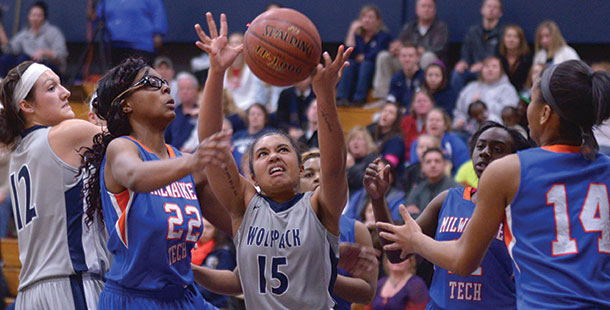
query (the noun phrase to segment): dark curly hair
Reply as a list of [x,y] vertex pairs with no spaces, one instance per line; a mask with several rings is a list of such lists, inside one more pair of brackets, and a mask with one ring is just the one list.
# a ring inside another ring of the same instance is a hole
[[99,118],[106,121],[107,128],[102,132],[94,136],[93,140],[94,144],[91,148],[85,148],[81,170],[89,176],[83,186],[83,192],[87,204],[86,211],[86,222],[89,226],[96,216],[103,221],[103,216],[101,198],[100,177],[101,164],[106,152],[107,147],[112,140],[120,136],[129,135],[132,131],[127,114],[123,112],[121,105],[121,100],[115,100],[116,96],[127,89],[133,84],[138,73],[143,69],[149,69],[147,64],[142,58],[127,58],[123,62],[106,73],[98,82],[97,95],[97,99],[92,102],[93,109]]
[[[0,101],[3,105],[3,107],[0,111],[0,143],[8,146],[13,149],[17,140],[25,130],[25,119],[22,112],[16,107],[18,103],[15,103],[13,97],[15,89],[22,76],[25,72],[33,63],[32,61],[25,61],[10,70],[0,85]],[[25,98],[26,101],[31,101],[35,100],[35,86],[31,89]]]

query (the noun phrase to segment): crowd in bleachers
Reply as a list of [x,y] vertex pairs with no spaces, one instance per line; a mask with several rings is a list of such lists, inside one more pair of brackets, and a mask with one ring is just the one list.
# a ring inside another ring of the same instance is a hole
[[[520,25],[506,25],[502,19],[503,7],[501,0],[484,0],[480,8],[481,20],[464,34],[459,61],[451,68],[449,62],[449,31],[447,24],[436,17],[436,0],[417,0],[415,6],[416,19],[408,22],[398,34],[390,33],[384,25],[379,9],[374,6],[363,6],[357,19],[349,25],[344,44],[355,49],[337,89],[337,105],[349,107],[360,107],[380,101],[380,108],[373,122],[352,128],[346,136],[349,197],[344,216],[363,222],[372,234],[376,234],[370,199],[363,187],[365,168],[378,157],[391,166],[391,188],[386,196],[392,219],[401,222],[398,206],[403,203],[415,218],[437,194],[449,188],[461,185],[478,187],[468,147],[469,138],[488,119],[518,130],[528,138],[526,111],[532,84],[546,66],[572,59],[579,59],[578,53],[566,43],[556,22],[544,21],[538,27],[532,52]],[[246,149],[255,136],[271,128],[282,130],[298,142],[303,152],[318,148],[316,103],[310,77],[290,87],[276,87],[265,84],[250,71],[243,57],[239,56],[225,74],[223,104],[225,120],[223,128],[232,128],[233,155],[237,164],[243,163]],[[117,26],[108,20],[110,31],[119,33],[112,36],[114,49],[120,48],[117,58],[137,49],[170,84],[177,105],[176,117],[165,133],[166,142],[185,152],[192,152],[198,145],[197,131],[198,103],[202,95],[200,82],[205,82],[206,54],[191,61],[191,72],[175,72],[171,55],[153,57],[168,23],[158,14],[148,27]],[[63,36],[58,28],[48,23],[46,5],[40,4],[30,8],[27,27],[9,40],[0,27],[1,52],[0,71],[2,75],[23,60],[41,61],[64,74],[68,54]],[[403,309],[409,298],[402,289],[407,283],[389,281],[417,273],[430,285],[430,271],[420,259],[413,258],[394,265],[383,259],[377,294],[371,309]],[[235,250],[229,238],[206,221],[204,232],[193,253],[193,263],[213,268],[232,270],[236,266]],[[5,237],[10,204],[6,186],[0,186],[0,237]],[[218,307],[233,308],[236,301],[200,288],[204,297]],[[610,123],[595,132],[602,150],[610,154]],[[243,44],[243,34],[235,33],[228,37],[230,45]],[[148,29],[146,33],[137,36],[126,31],[131,28]],[[103,14],[103,10],[119,9],[106,0],[106,8],[98,8],[97,15]],[[121,34],[134,38],[146,37],[151,40],[121,41]],[[609,64],[600,64],[596,69],[609,70]],[[246,175],[248,167],[241,164],[240,171]],[[420,294],[427,294],[426,288],[417,288]],[[113,14],[106,13],[107,18],[121,18]]]

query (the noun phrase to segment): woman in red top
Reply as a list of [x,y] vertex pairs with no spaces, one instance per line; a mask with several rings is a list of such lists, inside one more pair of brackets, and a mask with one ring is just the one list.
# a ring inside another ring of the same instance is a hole
[[403,118],[400,126],[402,131],[405,145],[405,160],[409,162],[411,144],[422,134],[426,133],[425,125],[427,113],[435,107],[434,100],[430,94],[424,90],[419,90],[414,95],[411,104],[411,108],[408,114]]

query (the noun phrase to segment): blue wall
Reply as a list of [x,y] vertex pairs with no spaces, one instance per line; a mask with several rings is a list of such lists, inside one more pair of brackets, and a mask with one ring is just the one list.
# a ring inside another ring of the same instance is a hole
[[[523,27],[531,43],[537,24],[545,19],[553,19],[558,23],[566,40],[572,43],[610,43],[610,0],[505,0],[502,22],[519,24]],[[385,23],[395,36],[403,23],[414,18],[414,0],[386,0],[376,1],[354,0],[275,0],[284,6],[294,8],[309,16],[317,26],[324,42],[342,42],[350,22],[357,17],[360,7],[365,4],[376,3],[380,7]],[[270,1],[254,0],[164,0],[169,22],[169,32],[166,42],[192,42],[195,38],[193,23],[204,22],[203,13],[209,10],[216,14],[223,12],[228,13],[230,31],[244,31],[248,22],[261,12]],[[69,42],[86,42],[86,0],[47,0],[50,6],[49,20],[63,30]],[[438,17],[448,23],[452,42],[460,42],[469,25],[480,22],[481,17],[479,12],[480,0],[437,0]],[[2,21],[8,34],[12,36],[16,0],[0,0],[0,6],[6,8]],[[26,10],[35,0],[22,0],[20,14],[21,27],[27,22]]]

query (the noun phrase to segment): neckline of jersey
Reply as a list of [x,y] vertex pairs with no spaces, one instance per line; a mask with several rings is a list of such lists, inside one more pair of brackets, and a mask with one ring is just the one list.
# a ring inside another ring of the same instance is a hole
[[581,146],[577,146],[561,144],[554,144],[556,145],[552,145],[542,146],[541,149],[548,151],[558,153],[576,153],[580,152],[581,148]]

